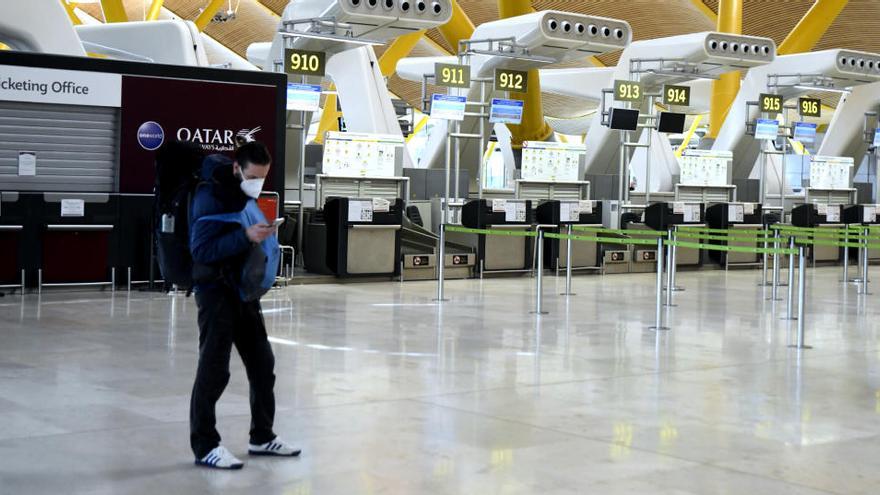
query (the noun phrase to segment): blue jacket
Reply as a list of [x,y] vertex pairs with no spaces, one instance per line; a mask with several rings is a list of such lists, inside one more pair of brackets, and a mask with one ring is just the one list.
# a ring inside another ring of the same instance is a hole
[[232,160],[224,155],[210,155],[204,161],[202,167],[202,183],[197,187],[192,204],[190,219],[190,248],[195,267],[194,274],[197,289],[203,289],[215,285],[206,279],[218,279],[229,268],[235,268],[241,265],[242,257],[250,247],[250,242],[242,226],[216,221],[196,221],[201,217],[214,214],[238,212],[244,208],[248,199],[240,189],[240,181],[232,174]]

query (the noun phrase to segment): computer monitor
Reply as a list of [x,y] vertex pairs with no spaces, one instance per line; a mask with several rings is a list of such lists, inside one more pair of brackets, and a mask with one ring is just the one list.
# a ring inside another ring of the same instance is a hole
[[637,130],[638,124],[639,111],[635,110],[612,107],[610,113],[610,128],[618,130],[633,131]]
[[658,127],[658,131],[663,133],[680,134],[684,132],[685,124],[686,114],[682,113],[666,112],[660,112]]

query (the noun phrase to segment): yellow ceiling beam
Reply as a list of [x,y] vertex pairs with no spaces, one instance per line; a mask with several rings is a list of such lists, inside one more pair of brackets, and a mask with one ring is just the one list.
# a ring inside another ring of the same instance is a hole
[[452,14],[450,20],[445,24],[439,27],[438,30],[447,42],[451,46],[453,54],[457,54],[458,50],[458,45],[460,41],[470,39],[475,29],[474,24],[460,6],[456,0],[451,0],[452,10]]
[[383,53],[379,60],[380,72],[387,78],[396,72],[396,66],[399,60],[409,55],[424,35],[423,31],[417,32],[401,36],[394,40]]
[[106,23],[121,22],[128,22],[128,17],[122,0],[101,0],[101,5],[105,20]]
[[777,53],[782,55],[807,52],[813,49],[848,3],[848,0],[817,0],[788,35],[778,48]]
[[60,1],[66,12],[70,20],[73,25],[81,25],[82,23],[81,19],[77,16],[74,10],[76,6],[64,0],[60,0]]
[[148,11],[146,15],[146,21],[153,21],[158,20],[162,8],[165,0],[153,0]]
[[1,42],[0,43],[0,50],[10,50],[10,47],[7,45]]
[[[521,147],[524,141],[545,141],[553,135],[553,129],[546,123],[543,107],[539,72],[537,69],[529,70],[528,89],[526,93],[510,93],[510,98],[524,101],[521,125],[508,125],[512,135],[512,143],[515,149]],[[530,0],[498,0],[499,19],[502,19],[527,14],[534,11]]]
[[[710,122],[708,135],[711,139],[717,137],[721,127],[740,88],[740,71],[735,71],[721,75],[719,80],[713,82],[712,89],[712,95],[710,103]],[[743,0],[720,0],[719,4],[716,31],[734,34],[742,34],[742,22]]]
[[[339,130],[339,119],[343,114],[337,109],[338,105],[337,95],[335,93],[326,95],[325,102],[314,141],[319,144],[323,144],[326,132],[335,131]],[[328,89],[334,92],[335,86],[331,84]]]
[[701,11],[713,24],[717,24],[718,20],[718,15],[708,6],[707,6],[703,0],[691,0],[691,2],[697,10]]
[[201,33],[208,26],[216,13],[222,7],[226,0],[211,0],[207,7],[201,12],[194,22]]

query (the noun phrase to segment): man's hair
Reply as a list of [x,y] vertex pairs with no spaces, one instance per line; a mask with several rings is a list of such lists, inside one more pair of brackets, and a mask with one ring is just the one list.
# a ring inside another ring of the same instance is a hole
[[265,145],[256,141],[252,141],[244,144],[236,149],[235,154],[235,160],[241,168],[246,168],[250,165],[266,166],[270,164],[272,159],[268,150]]

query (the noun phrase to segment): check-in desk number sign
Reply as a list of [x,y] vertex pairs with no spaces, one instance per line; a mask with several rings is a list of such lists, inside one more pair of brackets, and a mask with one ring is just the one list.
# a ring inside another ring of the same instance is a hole
[[288,74],[295,74],[322,77],[325,75],[326,53],[322,52],[293,49],[285,49],[285,72]]
[[773,114],[782,112],[783,99],[780,95],[770,94],[761,94],[759,100],[760,112],[767,113]]
[[809,98],[800,98],[798,108],[799,106],[799,112],[802,117],[821,117],[821,100],[817,99]]
[[494,86],[496,91],[503,91],[518,92],[523,93],[528,91],[528,72],[515,70],[503,69],[496,69],[494,76]]

